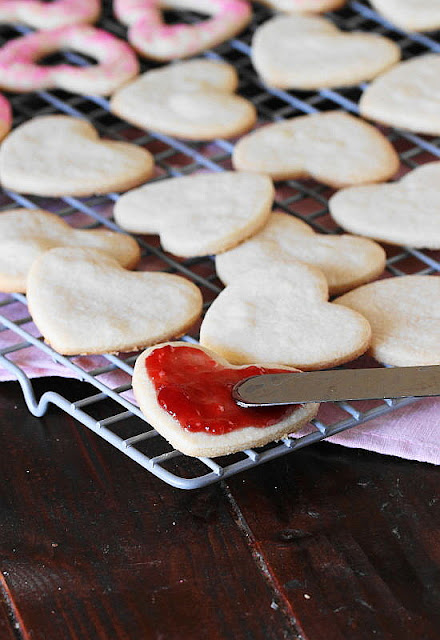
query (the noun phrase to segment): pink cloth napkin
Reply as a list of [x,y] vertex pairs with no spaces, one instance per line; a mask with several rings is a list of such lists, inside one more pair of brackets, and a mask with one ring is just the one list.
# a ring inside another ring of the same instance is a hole
[[[371,451],[434,464],[440,464],[440,398],[424,398],[415,401],[409,405],[395,409],[388,413],[368,421],[353,428],[330,437],[327,441],[352,448],[359,448]],[[326,405],[322,404],[318,416],[325,424],[332,424],[330,417],[335,410],[332,404]]]
[[[440,398],[425,398],[400,408],[331,437],[327,441],[352,448],[360,448],[384,454],[436,464],[440,464]],[[74,378],[78,375],[68,368],[53,361],[51,357],[36,347],[27,347],[7,356],[28,374],[30,378],[49,376],[59,376],[67,378]],[[322,404],[318,416],[320,421],[329,426],[349,416],[334,404]],[[97,377],[100,381],[112,388],[129,383],[131,378],[127,373],[118,370]],[[83,370],[88,371],[108,364],[102,356],[87,357],[83,356],[72,360],[80,365]],[[0,348],[9,347],[24,340],[12,331],[8,330],[0,333]],[[27,315],[26,307],[18,302],[6,307],[9,320],[16,320]],[[0,366],[0,381],[14,380],[14,375]],[[378,404],[364,402],[353,405],[363,411]],[[30,322],[23,327],[33,335],[38,335],[38,331]],[[354,364],[354,368],[371,364],[365,357]],[[134,401],[132,394],[128,392],[126,398]]]

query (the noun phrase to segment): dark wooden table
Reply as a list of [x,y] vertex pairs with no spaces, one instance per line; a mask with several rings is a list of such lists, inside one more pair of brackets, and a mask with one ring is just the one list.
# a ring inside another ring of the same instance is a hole
[[[434,467],[321,443],[202,490],[186,492],[168,487],[57,408],[39,420],[28,414],[17,383],[3,383],[0,388],[1,521],[0,526],[0,640],[139,640],[258,639],[358,640],[363,639],[436,640],[440,639],[440,541],[439,470]],[[66,382],[54,379],[36,382],[37,393],[49,388],[63,392]]]

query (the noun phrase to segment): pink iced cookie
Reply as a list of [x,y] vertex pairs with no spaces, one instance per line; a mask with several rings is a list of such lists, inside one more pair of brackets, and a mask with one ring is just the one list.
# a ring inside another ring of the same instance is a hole
[[37,0],[0,0],[0,23],[23,23],[28,25],[37,29],[51,29],[74,24],[92,23],[98,18],[101,8],[101,4],[100,0],[55,0],[50,3]]
[[[0,49],[0,88],[12,91],[23,92],[53,88],[59,88],[76,93],[103,95],[109,95],[126,82],[136,76],[139,70],[138,61],[130,46],[106,31],[89,26],[80,25],[64,27],[46,31],[41,31],[20,37],[10,41]],[[98,64],[79,68],[69,64],[61,64],[53,66],[38,65],[36,61],[53,52],[66,49],[77,51],[98,60]]]
[[[115,0],[114,5],[115,14],[120,21],[129,26],[128,39],[133,46],[140,54],[150,58],[163,61],[191,56],[219,44],[235,35],[247,25],[251,17],[251,9],[249,3],[245,0]],[[177,9],[190,10],[213,16],[209,19],[193,25],[186,24],[166,25],[162,18],[162,9]]]
[[4,96],[0,94],[0,141],[9,133],[12,123],[12,112],[10,104],[8,100]]

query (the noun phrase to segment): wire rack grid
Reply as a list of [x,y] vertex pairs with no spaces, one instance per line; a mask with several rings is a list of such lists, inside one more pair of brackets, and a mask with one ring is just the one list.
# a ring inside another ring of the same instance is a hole
[[[28,409],[36,416],[43,416],[50,404],[54,404],[77,419],[145,468],[169,484],[184,489],[198,488],[306,446],[413,402],[414,398],[363,403],[334,403],[329,417],[313,421],[308,432],[297,438],[289,437],[265,447],[215,459],[187,457],[175,450],[148,424],[131,397],[131,377],[136,354],[104,355],[91,358],[61,356],[44,343],[27,310],[25,297],[19,293],[0,297],[0,364],[20,382]],[[157,170],[156,180],[203,171],[222,171],[231,168],[232,141],[215,140],[208,144],[177,140],[164,135],[138,130],[110,113],[107,99],[94,96],[79,96],[56,90],[10,96],[16,125],[34,116],[61,113],[88,118],[104,137],[133,142],[148,149],[154,154]],[[253,22],[243,34],[204,54],[207,58],[220,59],[235,65],[240,77],[239,92],[255,104],[261,122],[270,122],[297,115],[338,108],[354,113],[364,86],[308,92],[282,91],[266,87],[258,78],[250,61],[250,44],[253,31],[272,14],[256,3]],[[22,206],[28,208],[45,208],[58,214],[75,227],[90,228],[101,226],[120,231],[112,217],[112,208],[118,194],[86,198],[45,199],[4,191],[0,198],[0,208],[7,209]],[[363,30],[387,35],[399,44],[404,59],[429,51],[440,52],[440,38],[430,35],[404,33],[383,19],[364,2],[352,1],[342,10],[327,15],[343,30]],[[328,200],[333,191],[313,181],[285,181],[277,186],[276,207],[304,220],[320,233],[340,233],[328,211]],[[213,257],[182,260],[162,251],[156,237],[136,237],[142,249],[141,268],[177,273],[189,278],[202,289],[206,309],[222,288],[216,277]],[[35,357],[55,362],[66,377],[75,377],[93,385],[97,391],[73,401],[53,391],[46,391],[38,401],[25,366],[27,353],[32,364]],[[386,130],[387,134],[400,154],[403,171],[440,157],[440,138],[429,138],[402,131]],[[387,247],[387,269],[390,275],[397,276],[413,273],[428,274],[440,272],[440,252],[415,250],[409,247]],[[98,25],[120,37],[125,37],[125,28],[114,20],[108,3]],[[63,61],[78,65],[89,64],[88,60],[72,51],[51,57],[54,62]],[[28,31],[24,26],[1,27],[0,43]],[[169,15],[171,20],[194,22],[199,17],[189,11]],[[199,334],[195,331],[182,339],[196,342]],[[151,64],[142,62],[143,71],[152,68]]]

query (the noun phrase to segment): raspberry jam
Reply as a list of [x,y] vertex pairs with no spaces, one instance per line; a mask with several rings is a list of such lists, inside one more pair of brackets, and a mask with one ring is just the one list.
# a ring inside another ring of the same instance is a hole
[[188,346],[178,346],[167,345],[152,351],[145,361],[146,371],[155,388],[159,405],[179,422],[185,430],[193,432],[203,432],[215,435],[224,434],[247,427],[265,428],[278,422],[292,412],[292,407],[243,408],[237,405],[232,397],[232,389],[237,382],[251,376],[269,373],[283,373],[288,371],[282,369],[258,367],[253,365],[240,369],[225,368],[199,348]]

